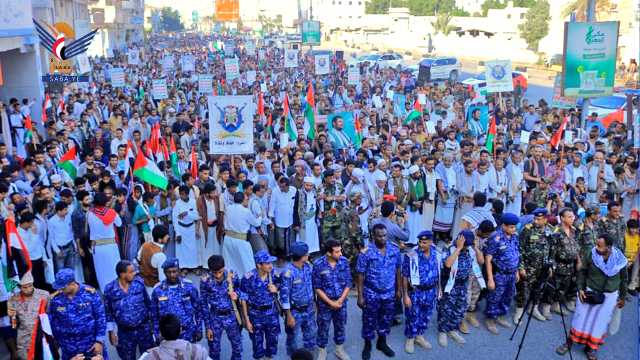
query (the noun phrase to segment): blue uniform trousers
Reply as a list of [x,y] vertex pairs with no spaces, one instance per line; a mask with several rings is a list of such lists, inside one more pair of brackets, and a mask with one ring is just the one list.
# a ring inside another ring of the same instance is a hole
[[118,344],[116,348],[119,357],[123,360],[135,360],[139,357],[135,355],[138,348],[141,355],[148,349],[155,346],[155,342],[153,336],[153,330],[149,321],[135,328],[126,328],[118,325]]
[[406,319],[404,335],[410,339],[418,335],[423,335],[426,330],[436,303],[437,292],[437,288],[426,290],[414,290],[410,292],[409,296],[413,305],[409,308],[405,308],[405,315]]
[[267,310],[260,310],[249,308],[249,317],[254,329],[253,333],[250,336],[252,343],[254,359],[260,359],[264,357],[274,357],[277,353],[277,342],[280,331],[280,324],[278,314],[274,308]]
[[438,331],[447,333],[458,329],[467,308],[467,281],[456,282],[456,283],[448,294],[446,292],[438,303]]
[[303,347],[308,350],[313,350],[316,345],[316,332],[317,334],[314,306],[313,302],[305,309],[290,309],[296,323],[294,328],[292,328],[285,326],[285,331],[287,335],[286,341],[287,353],[289,356],[294,350],[298,349],[296,340],[297,334],[302,333]]
[[328,305],[321,301],[320,300],[318,306],[317,329],[318,327],[317,336],[317,345],[322,348],[326,348],[328,341],[329,328],[332,321],[333,322],[334,334],[333,338],[336,345],[342,345],[345,341],[345,326],[347,319],[347,301],[345,300],[342,307],[338,310],[331,309]]
[[381,299],[377,297],[367,297],[365,294],[365,303],[362,314],[363,319],[362,334],[362,338],[366,340],[373,340],[375,335],[374,332],[377,332],[378,336],[385,336],[389,334],[392,321],[395,314],[395,296],[388,299]]
[[213,360],[219,360],[220,358],[222,333],[226,330],[227,337],[231,344],[232,352],[231,360],[240,360],[242,357],[242,340],[241,331],[234,313],[226,315],[213,315],[212,323],[213,341],[208,341],[209,355]]
[[487,297],[485,314],[488,318],[493,319],[498,318],[496,317],[507,315],[511,301],[515,293],[516,276],[515,272],[511,274],[496,273],[494,276],[495,290],[489,292]]

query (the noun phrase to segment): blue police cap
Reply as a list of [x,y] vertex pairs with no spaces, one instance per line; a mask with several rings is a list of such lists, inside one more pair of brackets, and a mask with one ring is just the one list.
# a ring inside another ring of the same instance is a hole
[[257,252],[256,252],[254,256],[254,259],[256,264],[265,263],[270,263],[276,261],[276,257],[271,256],[267,250],[261,250]]
[[60,270],[59,270],[55,277],[55,281],[53,285],[54,290],[59,290],[65,287],[69,284],[75,281],[74,271],[72,269],[68,268],[64,268]]
[[302,242],[296,242],[291,245],[291,255],[294,256],[300,257],[306,255],[308,252],[309,248],[307,244]]
[[423,238],[433,240],[433,232],[429,230],[424,230],[417,235],[417,239],[420,240]]
[[468,229],[464,229],[466,230],[463,230],[458,234],[463,236],[465,240],[465,246],[472,246],[474,242],[475,238],[475,236],[474,232]]
[[516,214],[510,213],[504,213],[502,217],[502,223],[506,225],[517,225],[519,222],[519,218]]
[[179,267],[179,260],[176,258],[168,258],[163,262],[162,267],[162,269],[166,269],[170,268]]
[[535,217],[540,216],[545,216],[549,213],[548,212],[546,208],[536,208],[532,213]]

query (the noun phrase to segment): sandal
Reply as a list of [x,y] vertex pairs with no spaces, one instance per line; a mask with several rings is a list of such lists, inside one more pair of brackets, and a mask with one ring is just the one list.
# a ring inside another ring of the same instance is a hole
[[597,355],[596,350],[594,350],[590,348],[587,346],[585,346],[585,350],[584,351],[586,356],[588,360],[597,360]]
[[568,352],[570,351],[571,347],[569,344],[565,343],[556,348],[556,353],[560,355],[564,355]]

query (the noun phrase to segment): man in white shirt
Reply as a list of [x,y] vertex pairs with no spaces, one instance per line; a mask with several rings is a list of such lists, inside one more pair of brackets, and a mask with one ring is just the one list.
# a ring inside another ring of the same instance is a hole
[[268,232],[267,227],[269,220],[266,215],[268,211],[268,203],[265,201],[266,187],[260,184],[253,185],[253,193],[250,198],[249,203],[249,208],[254,217],[261,217],[263,220],[259,226],[252,226],[250,230],[249,239],[252,249],[254,253],[260,250],[267,249],[267,246],[265,240],[265,236]]
[[244,193],[237,191],[234,195],[234,203],[227,207],[224,220],[225,224],[225,235],[222,250],[222,255],[227,265],[228,270],[232,271],[237,274],[245,274],[255,268],[255,263],[251,246],[247,239],[251,227],[258,227],[262,222],[262,216],[256,216],[247,208],[248,202]]
[[10,241],[13,254],[12,256],[16,262],[19,276],[22,277],[27,271],[27,265],[24,261],[24,252],[22,249],[22,243],[28,252],[32,267],[31,271],[34,278],[34,286],[41,288],[47,288],[45,279],[44,248],[38,237],[38,230],[34,223],[35,216],[32,213],[28,212],[21,215],[17,229],[17,234],[13,233],[10,234],[11,237]]
[[71,218],[71,215],[68,211],[68,205],[60,200],[55,206],[55,214],[48,220],[48,237],[50,245],[53,251],[55,267],[58,271],[63,268],[75,268],[75,257],[77,246],[74,241]]
[[117,154],[118,150],[119,145],[127,145],[127,141],[124,137],[124,133],[122,128],[118,128],[115,132],[115,136],[112,140],[110,146],[111,154]]
[[278,187],[272,191],[269,207],[269,218],[271,219],[270,230],[275,228],[270,246],[271,253],[275,254],[281,259],[285,258],[288,254],[289,245],[295,234],[290,230],[293,223],[293,214],[296,192],[296,188],[289,185],[289,180],[282,176],[278,182]]
[[199,257],[199,250],[200,232],[195,230],[199,228],[200,217],[197,210],[196,201],[189,196],[191,190],[189,186],[183,185],[179,187],[179,196],[173,208],[172,217],[176,238],[176,256],[179,260],[182,268],[189,269],[195,269],[200,266]]

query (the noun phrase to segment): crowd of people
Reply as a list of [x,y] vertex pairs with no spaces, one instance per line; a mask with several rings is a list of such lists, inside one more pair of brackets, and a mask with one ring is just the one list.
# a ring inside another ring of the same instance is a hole
[[[278,336],[284,326],[288,355],[303,348],[326,360],[330,324],[337,358],[350,359],[345,349],[348,300],[353,296],[362,312],[362,359],[370,359],[374,347],[388,357],[396,355],[386,339],[393,325],[403,323],[406,354],[433,347],[424,334],[435,313],[439,345],[445,348],[449,339],[462,345],[471,327],[485,326],[491,335],[520,322],[528,314],[543,322],[563,311],[572,315],[570,334],[555,351],[564,355],[576,344],[583,344],[588,359],[594,359],[627,295],[638,288],[639,267],[640,151],[627,136],[626,124],[614,121],[607,129],[595,113],[581,126],[580,109],[560,109],[510,93],[482,95],[458,82],[421,82],[407,71],[366,63],[350,64],[342,53],[332,53],[330,73],[316,76],[313,52],[298,51],[298,67],[283,67],[286,44],[276,39],[231,35],[164,35],[131,47],[141,54],[138,64],[130,64],[127,49],[110,58],[91,58],[90,83],[64,84],[62,93],[48,93],[42,122],[31,118],[33,101],[12,99],[0,109],[10,121],[13,147],[0,143],[0,214],[3,226],[0,287],[0,333],[14,359],[26,359],[35,351],[44,351],[36,332],[64,359],[102,359],[110,343],[121,359],[168,358],[166,354],[219,359],[223,332],[227,332],[233,358],[276,359]],[[208,96],[252,95],[259,107],[253,119],[254,154],[210,154]],[[166,183],[151,182],[133,171],[139,160],[155,163]],[[227,82],[224,58],[238,58],[241,77]],[[197,74],[213,74],[212,95],[200,92]],[[154,100],[153,79],[166,79],[168,98]],[[113,86],[110,70],[124,68],[125,86]],[[195,71],[183,71],[180,56],[194,56]],[[39,330],[38,319],[47,312],[52,331]],[[253,349],[242,349],[241,330],[248,331]],[[359,81],[348,81],[351,66],[359,69]],[[209,353],[194,344],[206,339]],[[177,59],[171,67],[164,63],[168,54]]]

